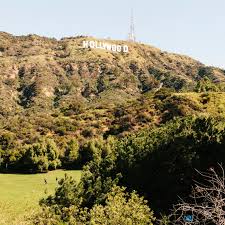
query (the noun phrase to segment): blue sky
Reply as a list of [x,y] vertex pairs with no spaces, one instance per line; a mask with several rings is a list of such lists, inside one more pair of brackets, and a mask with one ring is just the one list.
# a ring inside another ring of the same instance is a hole
[[132,7],[134,10],[136,34],[138,41],[158,47],[166,51],[179,53],[188,55],[197,59],[208,65],[219,66],[225,68],[225,0],[121,0],[38,0],[0,0],[0,30],[19,35],[34,33],[45,36],[60,38],[66,36],[85,35],[89,35],[101,38],[111,37],[113,39],[126,39],[129,31],[130,16]]

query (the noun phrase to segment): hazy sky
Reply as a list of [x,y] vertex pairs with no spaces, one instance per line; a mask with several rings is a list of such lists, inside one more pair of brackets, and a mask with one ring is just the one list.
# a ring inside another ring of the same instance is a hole
[[89,35],[101,38],[111,37],[113,39],[126,39],[129,31],[130,16],[132,7],[134,9],[136,34],[138,41],[153,45],[167,51],[189,55],[209,65],[219,66],[225,68],[225,0],[107,0],[6,0],[0,0],[0,30],[19,35],[33,33],[45,36],[60,38],[66,36],[85,35]]

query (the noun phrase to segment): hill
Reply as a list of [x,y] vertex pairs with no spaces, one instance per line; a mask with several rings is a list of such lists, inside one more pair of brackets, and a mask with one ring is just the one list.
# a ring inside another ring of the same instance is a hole
[[[37,156],[33,153],[27,153],[27,148],[35,143],[39,143],[43,138],[52,139],[43,143],[42,147],[49,146],[50,151],[56,148],[54,141],[59,149],[59,157],[63,158],[70,141],[75,138],[81,146],[88,140],[101,137],[106,138],[111,135],[122,136],[148,127],[160,125],[177,116],[200,115],[213,115],[222,116],[224,112],[224,92],[198,93],[194,91],[201,80],[221,85],[225,80],[225,71],[218,68],[208,67],[190,57],[164,52],[154,47],[138,43],[109,40],[99,40],[120,45],[128,45],[130,52],[114,52],[100,49],[82,48],[83,41],[98,40],[94,38],[81,36],[58,40],[35,35],[21,36],[15,36],[0,31],[0,152],[4,159],[2,166],[7,167],[15,162],[30,165],[30,156],[33,160]],[[60,164],[53,162],[52,169]]]
[[171,87],[177,90],[193,87],[200,78],[207,77],[214,81],[224,81],[225,73],[222,69],[207,67],[201,63],[186,56],[168,53],[147,45],[127,42],[110,40],[110,43],[121,44],[127,44],[130,50],[129,53],[118,53],[97,49],[83,49],[82,44],[83,40],[97,40],[89,37],[79,37],[65,38],[59,40],[42,37],[36,35],[20,36],[20,37],[0,32],[0,50],[1,54],[0,63],[0,86],[1,98],[0,102],[2,114],[12,113],[16,111],[20,112],[25,109],[30,108],[50,110],[51,112],[58,109],[67,108],[78,102],[90,102],[90,100],[102,100],[107,99],[107,102],[114,103],[118,103],[132,99],[137,97],[144,92],[157,88],[162,83],[164,87]]

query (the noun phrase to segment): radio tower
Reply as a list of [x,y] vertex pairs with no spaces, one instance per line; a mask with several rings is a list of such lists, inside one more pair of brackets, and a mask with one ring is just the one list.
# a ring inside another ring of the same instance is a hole
[[133,14],[133,10],[132,8],[131,15],[131,20],[130,27],[130,31],[128,35],[128,41],[133,42],[137,41],[136,40],[135,33],[134,18]]

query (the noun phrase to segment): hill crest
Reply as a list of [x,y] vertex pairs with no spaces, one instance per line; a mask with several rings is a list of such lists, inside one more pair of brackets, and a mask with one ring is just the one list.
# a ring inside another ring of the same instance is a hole
[[[0,104],[4,111],[8,112],[18,110],[35,107],[50,110],[67,107],[74,101],[85,102],[102,99],[110,99],[116,103],[120,103],[127,100],[139,97],[141,94],[159,87],[161,85],[178,90],[195,86],[197,81],[206,76],[213,81],[222,82],[225,77],[225,72],[219,68],[207,67],[203,64],[187,56],[164,52],[154,47],[143,44],[116,40],[98,39],[82,36],[58,39],[42,37],[37,35],[19,36],[14,36],[8,33],[0,32],[0,93],[1,95]],[[83,41],[100,41],[120,45],[125,45],[129,46],[129,52],[116,52],[92,48],[83,48]],[[110,96],[117,96],[118,99],[113,98]]]

